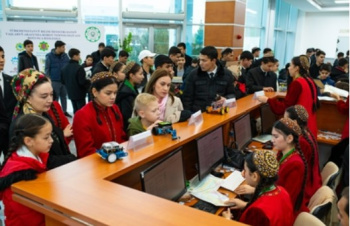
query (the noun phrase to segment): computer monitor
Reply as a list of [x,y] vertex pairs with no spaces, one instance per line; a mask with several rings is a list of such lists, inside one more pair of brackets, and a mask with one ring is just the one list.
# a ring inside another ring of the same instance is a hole
[[241,150],[250,142],[252,138],[251,123],[250,118],[250,114],[246,114],[235,120],[233,124],[234,128],[234,135],[236,144],[236,148],[239,150]]
[[261,126],[261,134],[271,134],[273,125],[276,121],[276,116],[272,111],[269,105],[267,104],[265,104],[260,107]]
[[170,154],[140,173],[143,191],[150,194],[170,200],[177,201],[186,191],[186,180],[182,152],[182,148],[178,148]]
[[222,127],[220,127],[200,138],[196,140],[197,145],[198,167],[198,173],[199,181],[203,179],[217,166],[223,161],[224,155],[224,151],[223,134]]

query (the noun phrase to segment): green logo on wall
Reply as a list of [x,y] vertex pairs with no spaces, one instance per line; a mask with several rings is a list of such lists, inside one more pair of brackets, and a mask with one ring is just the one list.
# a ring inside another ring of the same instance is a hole
[[23,43],[17,43],[16,46],[16,50],[19,51],[23,51],[24,49]]
[[85,31],[85,38],[90,42],[96,42],[100,39],[101,35],[101,34],[100,30],[96,27],[90,26],[92,27],[88,27]]
[[49,48],[49,44],[47,42],[43,41],[41,42],[40,42],[38,46],[41,51],[47,51]]

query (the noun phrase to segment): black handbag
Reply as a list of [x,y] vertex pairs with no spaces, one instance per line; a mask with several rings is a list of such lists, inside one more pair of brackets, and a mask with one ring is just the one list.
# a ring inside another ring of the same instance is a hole
[[244,161],[245,157],[247,154],[247,152],[236,149],[230,148],[225,147],[225,155],[224,164],[228,165],[235,168],[239,170],[243,170],[244,166]]

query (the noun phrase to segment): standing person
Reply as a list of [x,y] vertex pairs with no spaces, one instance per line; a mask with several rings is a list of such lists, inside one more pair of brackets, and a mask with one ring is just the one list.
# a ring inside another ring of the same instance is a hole
[[85,71],[86,75],[87,78],[91,78],[92,77],[92,73],[93,59],[92,55],[87,55],[83,64],[82,65]]
[[183,94],[183,100],[184,109],[194,112],[199,111],[197,110],[205,111],[206,107],[211,105],[216,99],[218,94],[220,97],[220,99],[216,101],[219,105],[224,103],[226,99],[233,98],[239,98],[241,94],[238,94],[238,88],[234,86],[235,79],[231,72],[223,67],[218,61],[218,53],[215,47],[211,46],[207,46],[202,49],[199,56],[200,62],[200,67],[194,70],[187,76],[185,88]]
[[141,83],[141,84],[137,86],[138,92],[141,93],[144,89],[152,74],[153,73],[154,57],[156,54],[151,52],[148,50],[142,50],[139,54],[138,59],[141,63],[142,68],[143,72],[144,78]]
[[290,65],[288,69],[290,77],[293,81],[289,84],[286,96],[282,101],[264,96],[259,96],[258,100],[263,103],[269,103],[270,108],[275,114],[279,115],[283,115],[286,109],[291,106],[298,104],[303,106],[307,110],[309,117],[308,126],[315,137],[317,137],[317,129],[316,112],[318,99],[317,98],[317,90],[312,78],[310,78],[308,71],[309,67],[308,58],[304,55],[292,58]]
[[116,54],[114,50],[109,47],[107,47],[102,50],[100,55],[101,57],[99,61],[94,67],[92,74],[93,77],[96,73],[103,72],[108,72],[109,70],[109,68],[113,63],[116,56]]
[[89,88],[90,84],[89,80],[86,79],[86,74],[83,66],[79,65],[80,57],[80,50],[73,48],[69,50],[69,54],[70,60],[68,64],[64,66],[61,72],[62,83],[67,87],[68,96],[72,103],[74,114],[81,108],[86,104],[86,97],[87,89]]
[[49,166],[53,168],[75,160],[77,158],[72,154],[71,154],[64,138],[72,135],[70,124],[63,130],[55,125],[53,121],[47,113],[52,106],[53,100],[53,89],[49,78],[40,72],[32,69],[26,69],[19,74],[14,76],[11,84],[14,93],[18,101],[14,113],[10,128],[10,138],[15,132],[13,128],[19,116],[27,114],[34,113],[41,115],[49,120],[53,128],[52,135],[54,141],[50,149],[48,163]]
[[36,70],[40,71],[39,68],[37,58],[33,53],[33,42],[30,40],[25,40],[23,44],[25,51],[22,52],[18,54],[18,67],[17,69],[18,73],[23,70],[28,68],[32,68]]
[[169,48],[168,55],[171,60],[172,60],[173,64],[174,77],[175,76],[177,76],[177,63],[179,56],[180,58],[181,53],[180,49],[178,47],[174,46],[173,46]]
[[179,42],[177,46],[182,54],[185,56],[185,69],[186,69],[191,66],[192,58],[191,56],[190,58],[190,56],[186,54],[186,44],[183,42]]
[[167,56],[165,55],[158,55],[155,59],[154,65],[156,69],[163,69],[167,70],[169,74],[170,74],[172,78],[174,77],[173,64],[172,60]]
[[9,132],[8,132],[15,106],[17,102],[17,101],[12,90],[11,84],[12,76],[7,75],[3,72],[5,63],[5,54],[4,50],[0,45],[0,98],[1,120],[1,131],[4,131],[1,133],[0,152],[2,151],[5,155],[6,153],[8,148],[8,144],[9,138],[8,136]]
[[105,142],[115,141],[121,143],[126,140],[126,136],[123,130],[123,117],[117,105],[114,105],[118,88],[116,79],[110,72],[100,72],[95,74],[91,80],[91,86],[92,100],[75,114],[73,121],[74,138],[77,148],[78,159],[89,155],[95,153],[97,149],[101,148],[102,144]]
[[0,196],[3,201],[5,208],[5,221],[6,225],[45,225],[45,219],[44,214],[38,212],[13,200],[13,193],[11,189],[11,185],[19,181],[33,180],[36,179],[38,173],[46,172],[49,154],[48,153],[53,142],[53,138],[51,137],[52,127],[50,122],[45,118],[37,114],[27,114],[20,117],[17,121],[14,127],[15,135],[11,140],[11,146],[8,153],[5,157],[4,161],[0,169]]
[[105,44],[102,42],[100,42],[98,46],[98,50],[94,52],[91,53],[91,54],[93,58],[93,67],[92,72],[95,66],[101,59],[101,55],[102,51],[105,47]]
[[159,118],[161,121],[165,121],[173,123],[185,121],[191,116],[191,112],[188,110],[184,110],[181,100],[170,92],[171,82],[171,76],[167,70],[163,69],[157,69],[152,75],[146,87],[145,92],[153,95],[157,98],[159,106],[160,112]]
[[[255,188],[254,193],[248,203],[236,198],[226,202],[234,206],[230,209],[243,209],[243,212],[239,219],[240,222],[254,226],[270,226],[275,225],[292,226],[294,221],[292,204],[289,195],[282,186],[276,186],[276,182],[278,177],[279,165],[273,152],[265,150],[258,150],[245,156],[244,170],[242,171],[242,175],[246,180],[247,184]],[[223,216],[228,219],[232,219],[233,217],[229,209],[223,212]]]
[[301,129],[301,136],[299,137],[299,141],[301,150],[305,157],[307,164],[308,173],[307,174],[307,182],[305,188],[305,194],[304,194],[307,204],[309,203],[310,199],[315,193],[322,185],[322,179],[320,174],[319,163],[319,156],[317,140],[310,131],[307,125],[308,120],[309,116],[306,110],[303,106],[299,105],[295,105],[286,109],[284,117],[289,118],[296,121]]
[[323,64],[325,59],[326,53],[324,51],[320,50],[318,51],[317,51],[315,55],[316,57],[316,62],[310,66],[309,73],[310,71],[310,76],[315,79],[318,77],[321,65]]
[[143,71],[140,65],[132,61],[127,64],[127,65],[124,71],[126,78],[124,82],[120,87],[118,91],[118,94],[116,99],[116,103],[118,106],[122,114],[123,118],[124,131],[126,132],[129,124],[128,121],[132,114],[134,103],[135,97],[139,94],[137,89],[136,86],[139,85],[144,78]]
[[67,54],[65,52],[65,43],[61,41],[56,41],[55,44],[55,48],[51,52],[46,55],[45,66],[45,73],[51,80],[53,89],[55,93],[56,97],[56,101],[60,100],[61,105],[64,112],[67,117],[72,117],[67,111],[67,91],[65,85],[62,84],[61,77],[61,71],[64,66],[69,63],[69,58]]
[[125,75],[124,71],[126,67],[126,65],[118,61],[115,61],[111,66],[109,69],[109,71],[117,80],[118,88],[125,79],[126,76]]
[[118,55],[118,62],[123,63],[125,65],[126,65],[129,55],[129,53],[127,51],[123,50],[121,50]]

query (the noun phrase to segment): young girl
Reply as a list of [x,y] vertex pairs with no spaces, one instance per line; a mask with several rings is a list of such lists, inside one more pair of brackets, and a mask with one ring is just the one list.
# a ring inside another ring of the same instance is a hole
[[157,97],[161,114],[159,119],[163,121],[167,121],[173,123],[185,121],[191,116],[191,112],[188,110],[184,110],[181,100],[170,92],[171,82],[171,75],[167,70],[163,69],[157,69],[152,75],[148,83],[147,84],[145,92],[153,95]]
[[302,134],[299,138],[300,148],[304,155],[307,162],[308,174],[307,181],[305,189],[305,195],[306,203],[308,203],[313,194],[322,186],[322,181],[320,173],[319,164],[319,159],[317,141],[307,126],[308,118],[308,114],[306,110],[303,106],[299,105],[295,105],[287,108],[285,113],[285,117],[296,121],[300,127]]
[[51,135],[52,131],[52,125],[47,119],[37,114],[25,114],[18,119],[14,127],[14,132],[15,136],[12,138],[10,148],[8,153],[5,157],[4,161],[0,169],[0,196],[3,201],[5,207],[6,225],[45,225],[45,220],[44,215],[33,210],[14,201],[12,198],[13,193],[10,187],[14,183],[24,180],[32,180],[36,178],[36,174],[44,172],[46,170],[47,162],[49,155],[48,153],[53,142]]
[[100,148],[104,142],[115,141],[122,144],[126,139],[126,135],[123,129],[123,118],[117,105],[114,105],[118,88],[116,79],[110,72],[99,72],[92,77],[91,82],[91,93],[93,99],[76,113],[73,121],[74,139],[76,144],[78,157],[80,158],[94,153]]
[[138,94],[138,90],[137,90],[136,86],[140,84],[144,78],[143,71],[140,65],[132,61],[128,63],[124,71],[125,75],[126,75],[126,79],[122,85],[120,86],[116,100],[116,103],[120,109],[123,116],[124,130],[126,132],[129,124],[128,119],[132,116],[134,100]]
[[126,76],[125,75],[124,71],[126,67],[126,65],[120,62],[115,61],[111,66],[110,65],[109,71],[117,80],[119,86],[123,81],[124,81]]
[[301,134],[301,130],[297,123],[292,120],[288,118],[282,118],[274,124],[272,132],[272,141],[274,148],[279,151],[277,155],[277,160],[279,161],[280,167],[278,174],[278,178],[277,185],[284,187],[290,195],[294,209],[294,216],[296,217],[299,212],[302,211],[308,212],[306,201],[304,194],[307,176],[307,165],[305,157],[301,150],[299,143],[299,138]]
[[[278,177],[279,164],[273,152],[264,150],[258,150],[247,155],[245,159],[244,168],[242,172],[242,176],[245,177],[247,183],[251,186],[256,188],[254,193],[251,199],[248,203],[236,198],[227,202],[233,205],[232,209],[243,209],[243,212],[239,219],[240,222],[255,226],[261,226],[280,225],[289,226],[293,225],[294,220],[293,217],[293,207],[289,195],[283,187],[274,185]],[[228,219],[233,218],[229,208],[228,210],[223,212],[223,216]]]

